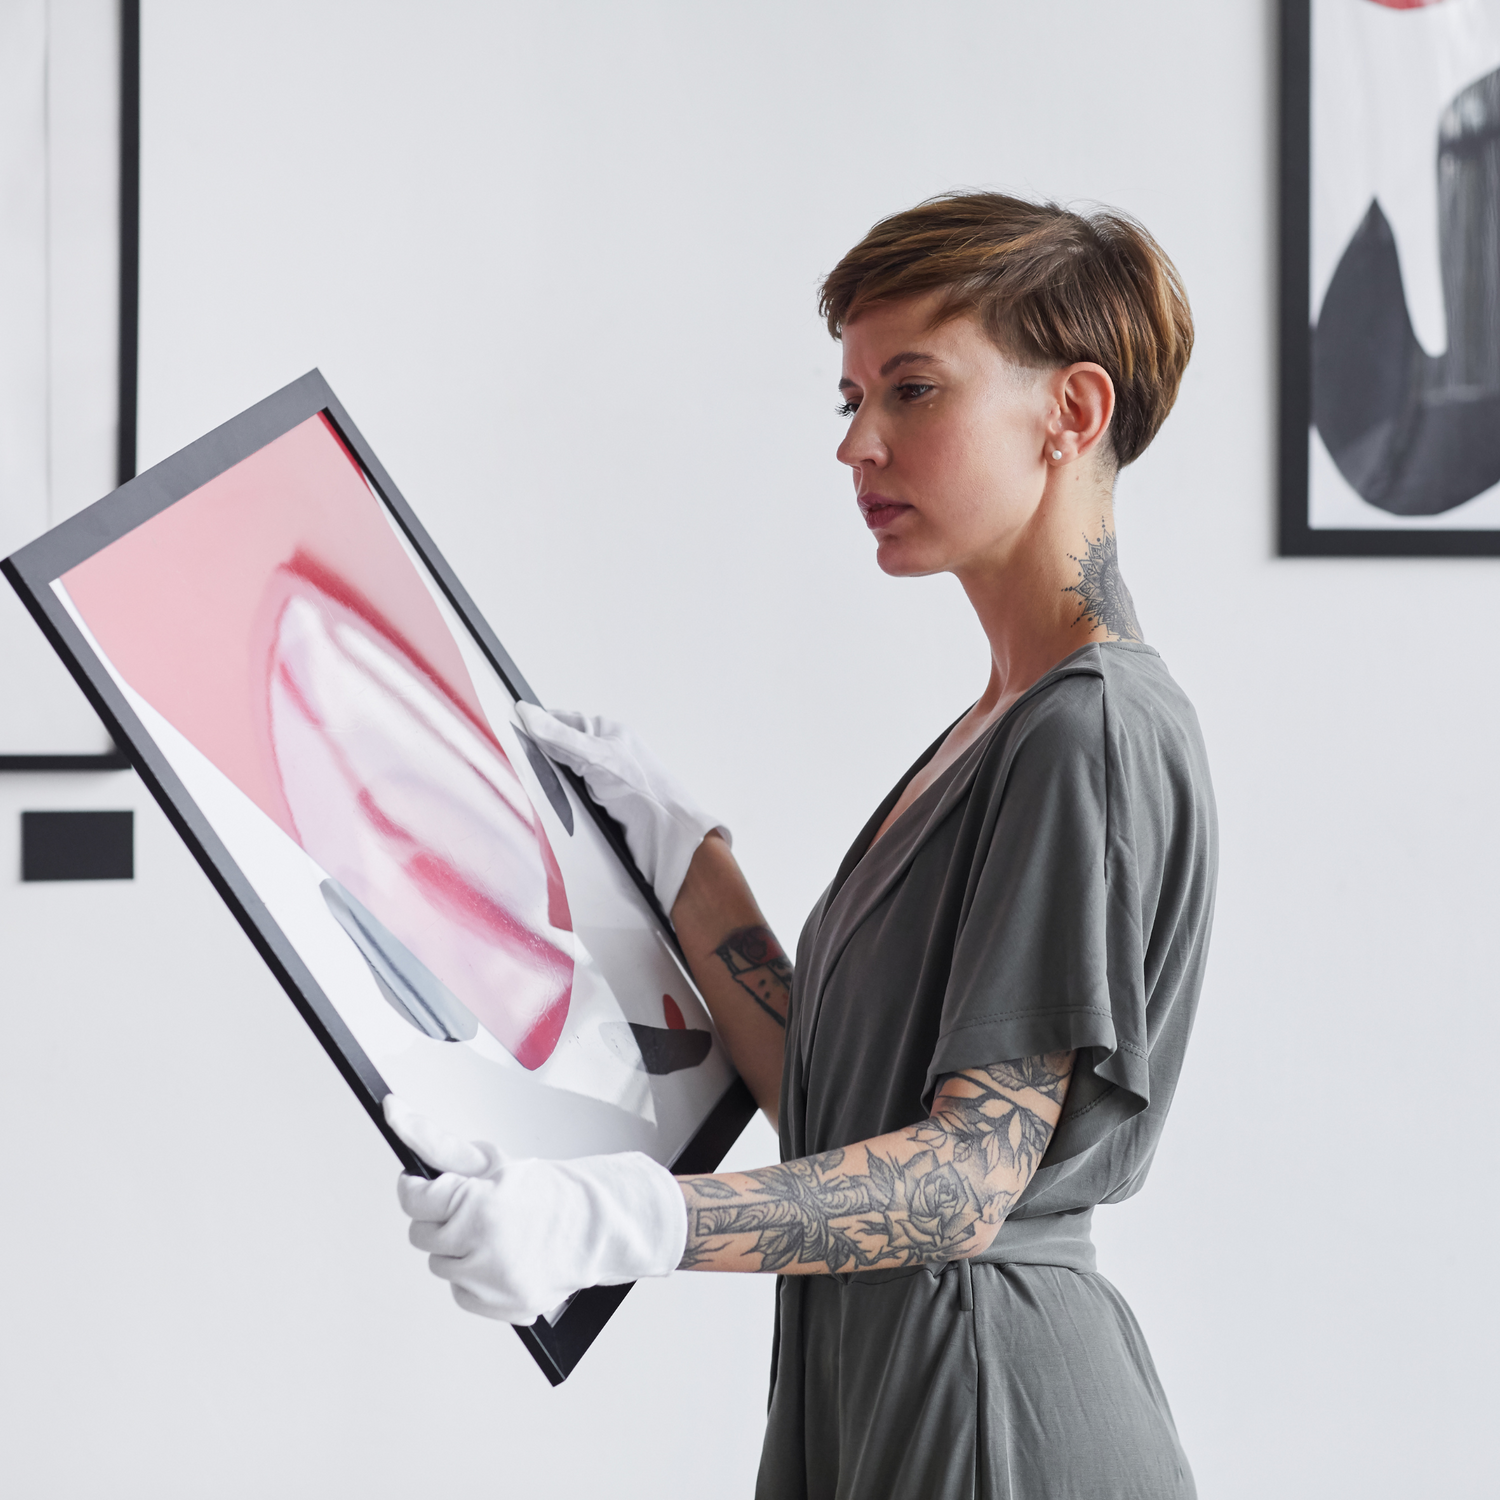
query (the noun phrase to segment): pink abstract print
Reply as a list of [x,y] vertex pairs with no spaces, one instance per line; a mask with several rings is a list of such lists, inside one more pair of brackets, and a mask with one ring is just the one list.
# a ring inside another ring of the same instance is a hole
[[546,837],[509,760],[484,730],[468,719],[441,685],[380,628],[378,617],[299,557],[276,582],[286,590],[268,659],[267,707],[270,738],[282,788],[301,846],[411,950],[523,1065],[534,1069],[551,1056],[566,1017],[572,984],[571,921],[561,876]]
[[[118,672],[293,839],[335,882],[329,904],[370,959],[388,999],[421,1030],[455,1039],[473,1034],[473,1017],[528,1070],[552,1056],[568,1014],[574,979],[572,923],[561,874],[539,817],[484,715],[461,656],[434,602],[338,438],[322,420],[314,418],[245,460],[66,575],[63,585]],[[392,986],[427,998],[427,1007],[400,1001]]]

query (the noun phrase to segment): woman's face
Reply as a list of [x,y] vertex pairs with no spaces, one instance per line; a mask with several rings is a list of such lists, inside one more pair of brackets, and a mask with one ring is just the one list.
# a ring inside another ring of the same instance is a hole
[[938,292],[868,310],[843,329],[843,392],[851,422],[836,456],[851,467],[859,507],[877,542],[877,563],[888,575],[917,576],[943,571],[959,573],[1004,561],[1038,510],[1048,478],[1049,422],[1058,412],[1051,371],[1022,367],[1001,353],[972,316],[960,316],[934,328],[928,325],[942,294]]

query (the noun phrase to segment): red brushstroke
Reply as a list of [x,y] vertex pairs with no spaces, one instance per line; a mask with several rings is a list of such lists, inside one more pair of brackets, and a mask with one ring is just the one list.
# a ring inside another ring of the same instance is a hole
[[327,587],[380,638],[393,642],[449,702],[457,699],[467,720],[490,736],[458,644],[350,452],[326,418],[311,417],[64,574],[62,582],[117,671],[290,836],[297,837],[267,732],[266,665],[285,597],[286,565],[300,558],[326,569],[302,566],[305,582]]
[[567,988],[551,1006],[544,1012],[512,1054],[521,1065],[529,1070],[535,1070],[550,1057],[558,1042],[569,1010],[572,986],[570,982]]
[[399,630],[368,598],[344,578],[307,552],[299,549],[280,570],[303,580],[353,614],[396,652],[428,682],[500,753],[505,754],[487,722],[404,633]]
[[473,931],[530,962],[531,967],[564,971],[571,969],[571,958],[515,918],[510,912],[472,884],[448,861],[424,848],[412,855],[406,866],[414,885],[420,889],[434,908],[445,911]]

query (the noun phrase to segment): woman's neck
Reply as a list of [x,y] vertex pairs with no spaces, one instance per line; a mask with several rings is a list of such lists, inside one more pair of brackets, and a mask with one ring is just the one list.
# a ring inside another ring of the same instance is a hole
[[1003,556],[957,573],[990,645],[991,678],[971,717],[991,722],[1052,667],[1084,645],[1099,641],[1143,640],[1131,596],[1119,569],[1110,493],[1104,490],[1070,497],[1071,503],[1039,507],[1032,523]]

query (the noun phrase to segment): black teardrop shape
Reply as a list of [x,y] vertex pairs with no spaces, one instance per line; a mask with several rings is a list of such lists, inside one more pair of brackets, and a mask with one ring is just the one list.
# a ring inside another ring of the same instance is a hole
[[698,1066],[705,1060],[711,1050],[712,1036],[708,1030],[685,1030],[661,1028],[630,1021],[630,1029],[639,1048],[646,1072],[651,1075],[662,1075]]
[[574,816],[570,801],[553,765],[539,745],[518,726],[515,731],[525,750],[527,757],[550,804],[569,835],[574,834]]

